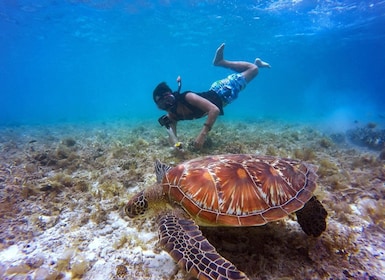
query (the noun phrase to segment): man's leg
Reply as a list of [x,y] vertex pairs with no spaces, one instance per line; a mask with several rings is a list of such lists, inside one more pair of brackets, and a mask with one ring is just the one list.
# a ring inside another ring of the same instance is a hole
[[233,61],[225,60],[224,57],[224,50],[225,44],[223,43],[217,50],[214,58],[213,63],[216,67],[217,66],[228,68],[236,72],[241,73],[242,73],[245,78],[247,82],[249,82],[254,78],[257,76],[259,70],[258,67],[269,67],[271,66],[267,63],[258,58],[256,59],[254,64],[252,63],[247,62],[243,61]]

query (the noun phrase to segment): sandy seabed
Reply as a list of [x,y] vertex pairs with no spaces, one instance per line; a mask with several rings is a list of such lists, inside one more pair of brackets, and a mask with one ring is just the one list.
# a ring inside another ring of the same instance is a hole
[[203,233],[222,255],[232,262],[252,279],[385,279],[385,162],[380,152],[352,145],[343,133],[327,133],[309,125],[264,121],[255,122],[245,121],[234,122],[218,121],[211,132],[204,148],[198,152],[189,145],[201,128],[201,122],[186,122],[178,128],[185,148],[183,154],[169,147],[165,130],[149,122],[124,123],[72,124],[0,127],[0,279],[185,279],[186,275],[157,244],[155,213],[133,220],[124,215],[122,208],[134,193],[155,183],[154,164],[156,158],[173,165],[188,159],[210,154],[251,153],[301,159],[318,166],[318,188],[315,194],[328,211],[327,230],[318,238],[307,237],[297,224],[294,215],[278,222],[251,228],[202,228]]

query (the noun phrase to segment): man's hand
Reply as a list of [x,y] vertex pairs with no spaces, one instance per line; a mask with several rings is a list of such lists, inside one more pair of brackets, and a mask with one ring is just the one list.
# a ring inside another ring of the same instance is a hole
[[196,149],[200,149],[202,148],[204,143],[206,139],[207,133],[203,132],[201,132],[195,140],[194,145],[194,146]]

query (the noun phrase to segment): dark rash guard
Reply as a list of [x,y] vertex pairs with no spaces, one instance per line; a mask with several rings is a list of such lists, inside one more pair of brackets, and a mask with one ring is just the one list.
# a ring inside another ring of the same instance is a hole
[[[176,121],[183,120],[190,120],[199,118],[203,117],[206,113],[200,109],[190,104],[186,99],[186,94],[192,91],[187,91],[179,94],[175,94],[177,102],[177,106],[170,112],[172,115],[171,117],[175,119]],[[194,93],[208,100],[219,108],[220,112],[220,116],[224,114],[223,109],[223,105],[222,101],[220,97],[215,91],[211,90],[208,91],[200,93]],[[185,115],[178,114],[177,109],[179,104],[182,104],[188,108],[190,112],[188,115],[184,114]]]

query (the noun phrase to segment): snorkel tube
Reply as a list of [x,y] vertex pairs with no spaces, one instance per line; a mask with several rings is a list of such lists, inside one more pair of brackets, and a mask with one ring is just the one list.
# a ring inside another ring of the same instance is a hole
[[177,93],[180,94],[180,92],[182,85],[182,81],[180,76],[178,76],[176,80],[178,85]]

